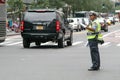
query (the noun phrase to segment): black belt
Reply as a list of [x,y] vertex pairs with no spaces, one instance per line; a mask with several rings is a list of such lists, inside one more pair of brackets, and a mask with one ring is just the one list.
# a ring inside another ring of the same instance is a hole
[[97,32],[93,33],[87,33],[87,35],[96,35],[100,33],[101,32]]

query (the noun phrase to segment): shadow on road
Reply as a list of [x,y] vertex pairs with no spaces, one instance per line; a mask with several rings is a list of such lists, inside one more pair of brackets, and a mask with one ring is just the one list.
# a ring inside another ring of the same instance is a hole
[[29,48],[24,48],[27,49],[63,49],[68,47],[66,45],[64,48],[60,48],[56,45],[43,45],[39,46],[32,46]]

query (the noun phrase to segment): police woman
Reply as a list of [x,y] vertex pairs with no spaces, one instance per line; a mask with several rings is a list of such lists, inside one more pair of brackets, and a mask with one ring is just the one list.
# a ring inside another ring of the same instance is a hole
[[90,18],[90,22],[88,26],[86,27],[87,31],[87,36],[88,42],[90,49],[91,56],[92,62],[92,66],[89,70],[88,68],[88,71],[95,71],[100,69],[100,58],[98,45],[98,41],[102,40],[102,36],[100,32],[101,30],[101,26],[99,22],[97,20],[97,14],[94,12],[90,12],[90,16],[89,14]]

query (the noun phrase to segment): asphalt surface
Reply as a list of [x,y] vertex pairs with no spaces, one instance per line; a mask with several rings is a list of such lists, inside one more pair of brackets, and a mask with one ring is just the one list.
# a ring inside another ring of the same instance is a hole
[[[91,66],[91,60],[89,52],[89,47],[84,46],[87,40],[86,39],[86,33],[85,31],[79,32],[75,32],[74,35],[74,45],[69,47],[66,47],[62,49],[59,49],[55,46],[49,46],[51,45],[43,46],[39,47],[32,44],[30,49],[24,49],[22,45],[22,40],[20,35],[15,35],[17,34],[13,32],[14,33],[8,33],[8,35],[14,35],[16,36],[9,36],[6,40],[5,44],[3,43],[0,48],[1,52],[0,53],[0,80],[120,80],[120,46],[116,46],[116,44],[120,44],[120,35],[119,36],[120,30],[119,32],[120,28],[119,29],[120,24],[115,24],[117,25],[113,25],[110,27],[108,32],[104,32],[104,36],[106,43],[111,43],[99,47],[100,51],[101,61],[101,69],[98,71],[90,71],[86,70]],[[20,43],[20,44],[16,44],[18,43]]]

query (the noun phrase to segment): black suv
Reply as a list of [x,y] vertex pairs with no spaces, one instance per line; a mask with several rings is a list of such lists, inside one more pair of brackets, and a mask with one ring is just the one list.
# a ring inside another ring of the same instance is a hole
[[32,10],[28,10],[28,11],[24,13],[23,19],[21,23],[21,33],[23,40],[23,46],[24,48],[28,48],[30,47],[30,43],[35,42],[36,45],[39,46],[40,46],[42,42],[43,43],[50,41],[58,43],[58,47],[61,48],[65,47],[65,41],[67,44],[67,46],[71,46],[72,45],[73,37],[73,30],[69,27],[69,23],[62,12],[56,10],[48,9],[34,9]]

